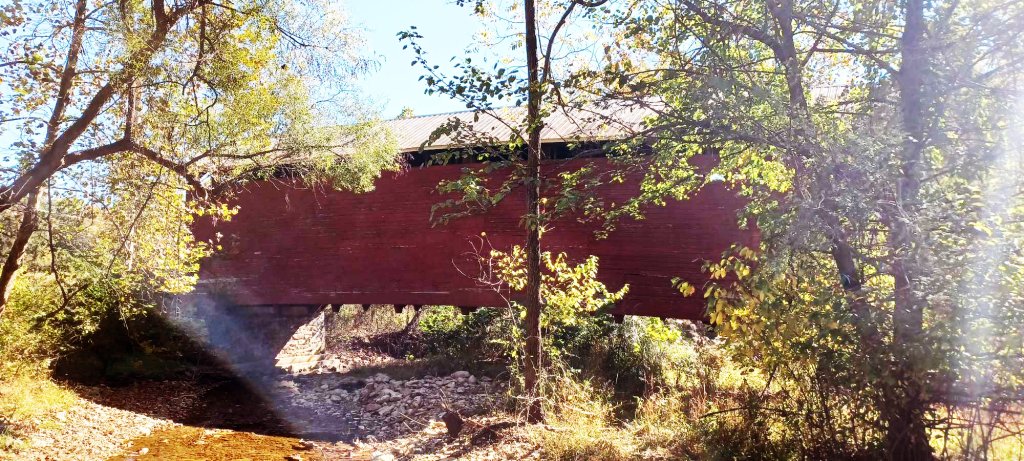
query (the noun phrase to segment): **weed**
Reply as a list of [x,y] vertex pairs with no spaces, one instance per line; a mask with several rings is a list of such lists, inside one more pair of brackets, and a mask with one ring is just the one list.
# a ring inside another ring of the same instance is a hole
[[76,399],[75,393],[37,373],[27,373],[0,381],[0,416],[14,425],[19,425],[31,421],[38,421],[42,426],[55,425],[57,420],[53,417],[57,412],[67,409]]

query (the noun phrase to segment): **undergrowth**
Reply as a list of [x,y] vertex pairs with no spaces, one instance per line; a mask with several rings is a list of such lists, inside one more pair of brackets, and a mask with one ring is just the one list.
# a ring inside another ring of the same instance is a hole
[[596,339],[580,369],[567,366],[570,360],[550,367],[545,383],[546,424],[531,427],[530,432],[547,459],[560,460],[725,459],[785,459],[797,457],[784,432],[766,430],[753,418],[737,410],[751,401],[778,390],[759,372],[740,368],[727,358],[724,344],[711,338],[698,326],[685,322],[635,318],[613,327],[610,335]]
[[[800,437],[787,425],[765,418],[761,412],[743,410],[768,405],[787,396],[785,384],[732,360],[727,345],[699,322],[630,317],[621,324],[614,323],[609,316],[585,314],[550,331],[545,340],[547,364],[544,382],[545,424],[525,426],[525,436],[538,446],[544,459],[561,460],[724,459],[799,459],[802,448],[791,441]],[[515,357],[508,349],[516,311],[511,309],[483,309],[462,316],[453,308],[434,307],[426,311],[416,332],[421,353],[455,362],[470,360],[502,360],[512,381],[508,394],[508,408],[514,412],[519,408]]]
[[21,366],[19,374],[7,374],[0,378],[0,450],[14,453],[26,443],[22,435],[41,429],[50,429],[58,427],[62,422],[57,415],[68,408],[75,402],[76,396],[73,392],[50,380],[42,371]]

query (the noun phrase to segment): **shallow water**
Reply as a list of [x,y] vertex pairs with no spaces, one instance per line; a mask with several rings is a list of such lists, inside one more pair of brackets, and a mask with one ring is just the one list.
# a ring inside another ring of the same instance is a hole
[[145,461],[149,460],[212,461],[250,461],[300,459],[304,461],[324,459],[317,450],[303,444],[300,439],[282,436],[261,435],[224,429],[210,429],[188,426],[174,426],[134,440],[125,454],[113,457],[108,461]]
[[[210,381],[197,405],[191,408],[187,416],[176,421],[181,424],[156,431],[149,435],[135,439],[123,454],[109,459],[113,461],[182,460],[226,461],[247,460],[251,461],[284,460],[365,459],[352,451],[351,447],[337,441],[345,439],[350,429],[347,425],[332,427],[332,431],[323,434],[297,430],[295,422],[302,422],[310,416],[304,411],[289,410],[268,400],[267,393],[258,391],[259,387],[267,388],[268,383],[244,382],[238,378]],[[305,437],[321,443],[316,448],[299,438],[300,434]],[[303,427],[310,427],[306,423],[297,425]]]

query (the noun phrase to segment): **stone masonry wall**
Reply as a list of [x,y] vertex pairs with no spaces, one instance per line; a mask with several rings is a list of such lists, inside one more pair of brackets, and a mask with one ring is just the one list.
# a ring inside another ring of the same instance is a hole
[[300,371],[315,366],[322,358],[321,354],[325,351],[327,342],[327,323],[330,309],[323,309],[304,324],[299,326],[276,356],[276,366],[291,371]]
[[181,323],[189,328],[217,357],[235,370],[270,370],[274,366],[295,357],[305,357],[323,352],[325,342],[325,310],[323,306],[299,305],[234,306],[216,302],[207,298],[194,298],[179,302],[187,308],[179,310],[188,313],[188,318]]

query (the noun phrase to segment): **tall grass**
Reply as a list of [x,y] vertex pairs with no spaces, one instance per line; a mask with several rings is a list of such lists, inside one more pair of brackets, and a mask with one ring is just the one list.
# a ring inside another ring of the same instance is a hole
[[64,387],[49,380],[45,374],[24,369],[22,373],[15,375],[5,375],[0,378],[0,452],[17,452],[26,443],[22,435],[40,429],[52,429],[60,426],[62,422],[58,415],[62,411],[70,407],[76,400],[76,395]]
[[[709,338],[703,329],[687,322],[665,322],[653,319],[630,319],[590,348],[582,369],[559,364],[549,367],[545,394],[546,424],[532,427],[528,431],[547,459],[564,460],[729,459],[784,459],[797,457],[798,449],[789,441],[793,434],[781,427],[773,427],[753,412],[745,411],[756,400],[776,397],[782,389],[756,370],[742,369],[729,359],[726,344]],[[624,378],[628,381],[642,380],[642,387],[621,385]]]

